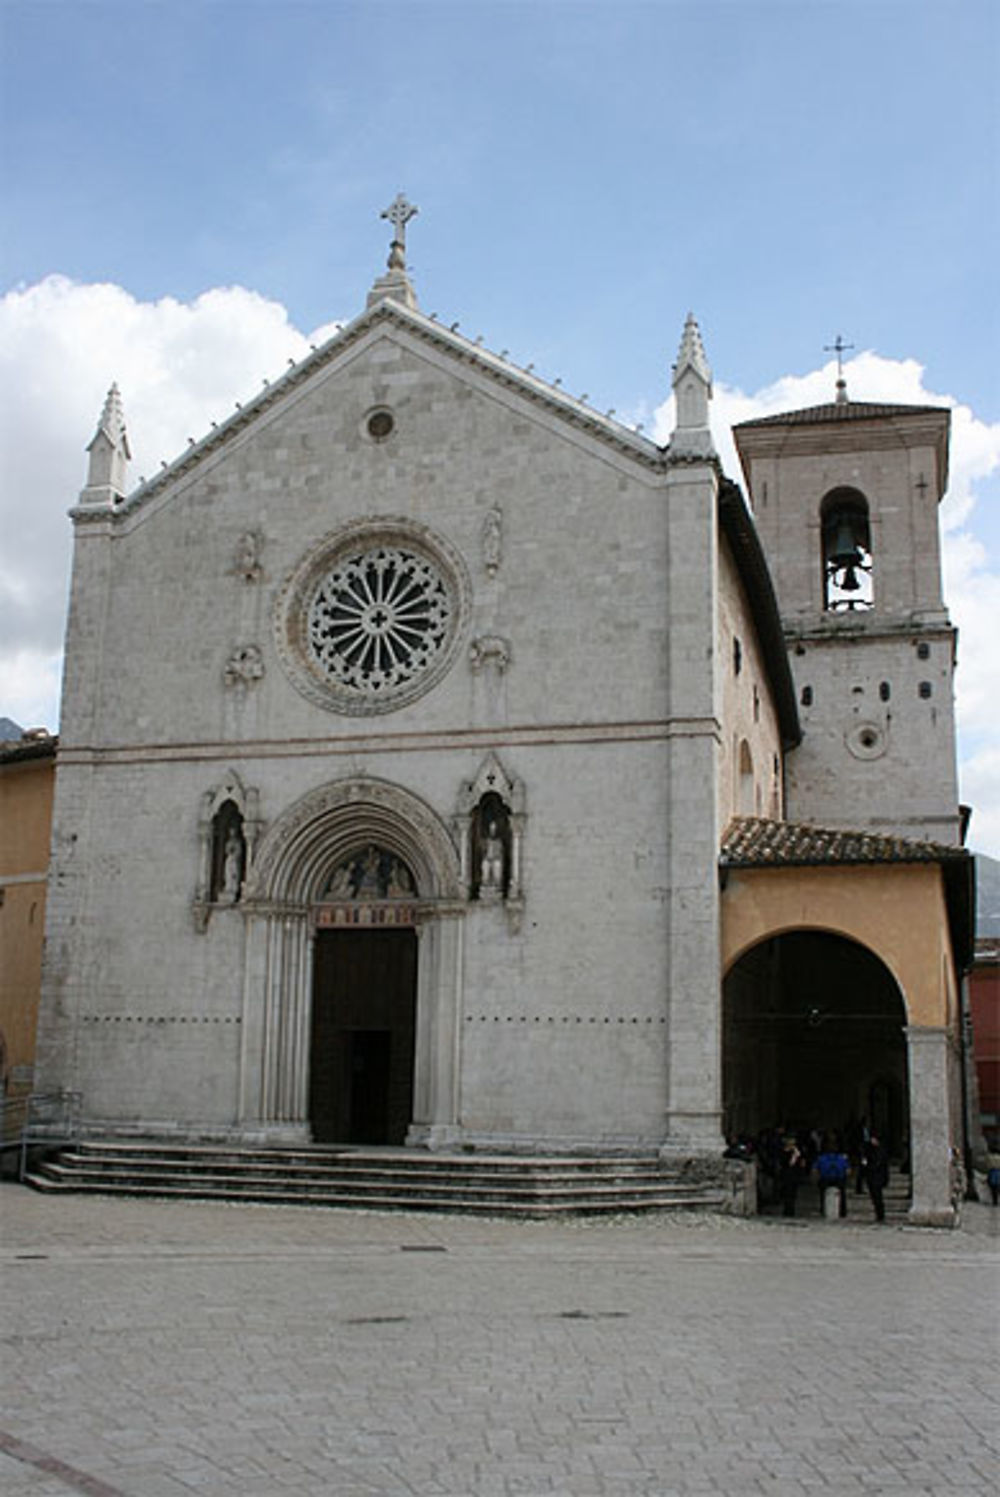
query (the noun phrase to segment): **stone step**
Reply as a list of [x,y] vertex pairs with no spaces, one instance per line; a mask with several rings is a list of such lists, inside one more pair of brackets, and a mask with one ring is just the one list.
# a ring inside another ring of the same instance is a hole
[[40,1191],[146,1195],[382,1209],[430,1210],[519,1215],[581,1214],[690,1208],[721,1209],[725,1192],[713,1184],[687,1181],[652,1157],[529,1158],[522,1156],[433,1156],[404,1151],[256,1150],[88,1141],[55,1151],[33,1166],[25,1181]]
[[158,1182],[117,1183],[106,1181],[60,1183],[35,1176],[26,1182],[47,1193],[77,1193],[263,1204],[298,1205],[326,1208],[441,1212],[457,1214],[533,1218],[562,1215],[573,1216],[685,1210],[719,1210],[721,1202],[717,1194],[693,1194],[682,1197],[602,1199],[594,1196],[573,1200],[543,1199],[520,1202],[509,1197],[435,1200],[426,1196],[402,1196],[386,1192],[358,1195],[351,1192],[263,1192],[253,1186],[214,1190],[201,1184],[174,1186]]
[[394,1179],[421,1189],[456,1183],[464,1188],[483,1187],[502,1189],[528,1188],[548,1191],[569,1188],[600,1188],[607,1184],[657,1187],[675,1178],[659,1169],[618,1165],[599,1171],[579,1171],[569,1167],[541,1171],[530,1167],[500,1172],[459,1161],[430,1170],[374,1160],[329,1161],[315,1162],[259,1160],[245,1161],[226,1156],[194,1160],[184,1157],[136,1155],[127,1157],[112,1153],[80,1155],[64,1149],[58,1156],[59,1168],[81,1174],[120,1174],[147,1175],[167,1172],[179,1176],[199,1176],[208,1172],[293,1184],[311,1181],[319,1183],[359,1182]]
[[62,1147],[60,1154],[63,1158],[188,1163],[196,1166],[227,1161],[239,1167],[294,1168],[334,1167],[346,1170],[383,1169],[397,1161],[408,1174],[421,1175],[460,1171],[499,1175],[523,1175],[526,1171],[545,1177],[561,1173],[606,1175],[624,1173],[663,1176],[665,1167],[655,1155],[542,1156],[486,1154],[429,1154],[402,1148],[365,1148],[360,1146],[256,1149],[202,1145],[152,1144],[116,1141],[112,1143],[86,1140]]
[[698,1187],[666,1181],[638,1181],[616,1180],[582,1182],[569,1180],[550,1181],[541,1186],[530,1180],[505,1182],[502,1188],[495,1183],[443,1177],[432,1183],[410,1179],[396,1170],[362,1176],[324,1178],[312,1175],[296,1178],[265,1176],[255,1172],[204,1170],[198,1172],[161,1169],[141,1171],[127,1166],[106,1166],[81,1169],[55,1160],[32,1172],[32,1180],[54,1180],[64,1184],[134,1183],[141,1184],[163,1183],[175,1187],[196,1184],[216,1188],[249,1187],[272,1192],[340,1193],[348,1190],[360,1196],[389,1188],[401,1195],[447,1199],[453,1197],[472,1198],[489,1195],[492,1199],[534,1200],[540,1197],[563,1199],[630,1196],[640,1198],[663,1194],[679,1200],[703,1193]]

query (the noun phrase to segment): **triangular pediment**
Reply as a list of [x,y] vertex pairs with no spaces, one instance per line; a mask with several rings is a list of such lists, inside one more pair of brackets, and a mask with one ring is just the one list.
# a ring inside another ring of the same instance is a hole
[[456,325],[449,327],[388,297],[370,307],[264,389],[254,399],[238,407],[232,416],[215,426],[152,479],[142,480],[118,509],[118,513],[129,512],[158,495],[230,445],[292,397],[328,377],[367,346],[383,338],[399,342],[447,363],[455,375],[481,386],[489,383],[573,429],[613,448],[647,468],[658,469],[664,465],[665,451],[638,431],[597,410],[506,358],[461,335]]

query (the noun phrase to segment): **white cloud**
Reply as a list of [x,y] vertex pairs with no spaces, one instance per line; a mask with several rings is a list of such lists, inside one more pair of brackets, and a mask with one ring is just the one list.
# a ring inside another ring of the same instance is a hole
[[[58,275],[10,292],[0,300],[0,408],[3,412],[0,503],[0,713],[24,724],[57,725],[58,677],[72,537],[67,515],[86,479],[86,445],[93,434],[110,384],[116,380],[122,392],[133,457],[131,476],[154,475],[161,461],[176,458],[190,437],[204,436],[210,419],[220,420],[288,365],[307,354],[310,340],[290,325],[285,308],[241,287],[211,289],[187,304],[170,298],[145,304],[113,284],[80,285]],[[320,343],[336,329],[331,324],[310,336]]]
[[[984,535],[1000,536],[1000,530],[990,527],[980,496],[987,480],[1000,471],[1000,423],[988,424],[951,396],[926,388],[923,367],[915,360],[893,360],[868,351],[846,363],[844,373],[852,399],[952,408],[949,485],[941,507],[943,568],[946,600],[959,632],[959,668],[956,675],[956,700],[960,750],[960,795],[974,810],[969,842],[978,850],[1000,857],[1000,721],[997,710],[999,678],[995,637],[1000,613],[1000,552],[992,553]],[[752,394],[724,384],[715,384],[712,412],[713,433],[725,472],[744,481],[730,430],[739,421],[830,402],[835,387],[836,365],[832,363],[802,375],[789,375]],[[665,444],[675,422],[673,397],[656,409],[653,420],[654,439]]]
[[[134,456],[132,475],[149,474],[184,450],[188,436],[202,437],[210,419],[221,420],[285,367],[335,331],[333,323],[306,337],[291,325],[284,307],[242,287],[214,288],[187,304],[168,298],[145,304],[114,284],[83,285],[54,275],[35,285],[16,289],[0,299],[0,410],[3,416],[0,516],[0,713],[27,725],[57,726],[59,672],[72,530],[66,516],[86,478],[86,450],[111,382],[119,382]],[[1000,727],[996,720],[995,629],[1000,613],[1000,556],[989,554],[977,495],[986,480],[1000,470],[1000,424],[990,426],[952,397],[926,389],[922,365],[866,352],[851,360],[844,371],[854,398],[952,407],[952,447],[949,492],[942,508],[945,587],[960,634],[960,668],[957,680],[963,796],[975,806],[972,841],[979,849],[1000,856]],[[716,386],[712,420],[725,470],[740,474],[729,427],[740,420],[829,401],[836,370],[830,365],[799,375],[788,375],[752,395],[723,384]],[[667,441],[674,419],[670,400],[647,423],[657,441]]]

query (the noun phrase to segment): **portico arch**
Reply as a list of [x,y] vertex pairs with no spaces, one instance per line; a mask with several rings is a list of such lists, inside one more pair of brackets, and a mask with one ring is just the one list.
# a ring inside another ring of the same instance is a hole
[[727,1133],[755,1135],[774,1126],[838,1133],[846,1146],[859,1141],[861,1121],[877,1123],[882,1141],[896,1160],[908,1153],[906,1012],[900,989],[883,962],[867,948],[840,935],[813,929],[796,929],[772,936],[742,954],[727,973],[723,987],[723,1097]]
[[308,1128],[309,1047],[315,938],[319,906],[333,870],[365,846],[375,845],[402,861],[413,876],[412,918],[418,937],[413,1119],[407,1142],[437,1144],[450,1141],[457,1127],[458,1051],[462,916],[464,912],[457,851],[442,820],[419,796],[387,781],[362,776],[330,783],[308,792],[285,811],[265,833],[245,888],[242,909],[248,926],[240,1107],[244,1121],[259,1120],[265,1133],[306,1136]]
[[[745,956],[793,934],[809,931],[850,943],[876,962],[900,997],[899,1019],[906,1047],[905,1078],[914,1220],[938,1223],[953,1221],[951,1153],[960,1138],[960,1096],[958,1034],[958,988],[943,870],[939,862],[836,862],[831,859],[826,864],[725,867],[722,901],[722,971],[729,984]],[[890,1055],[880,1078],[888,1082],[895,1076]],[[883,1020],[889,1020],[888,1000],[882,1006]]]

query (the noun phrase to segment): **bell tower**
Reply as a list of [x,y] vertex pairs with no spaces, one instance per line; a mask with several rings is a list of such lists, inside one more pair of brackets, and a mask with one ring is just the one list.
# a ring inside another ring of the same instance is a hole
[[786,808],[790,820],[955,844],[961,841],[955,759],[953,684],[956,636],[942,599],[937,508],[947,483],[950,414],[947,409],[850,401],[841,375],[834,403],[742,423],[733,430],[764,550],[771,568],[798,697],[804,741],[786,760]]

